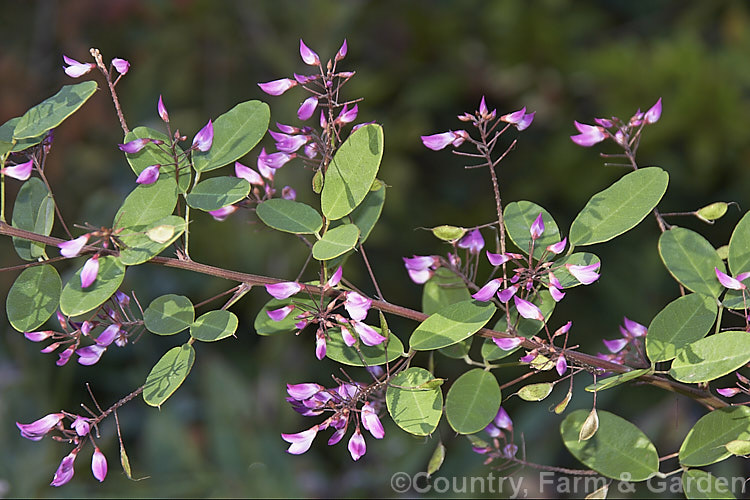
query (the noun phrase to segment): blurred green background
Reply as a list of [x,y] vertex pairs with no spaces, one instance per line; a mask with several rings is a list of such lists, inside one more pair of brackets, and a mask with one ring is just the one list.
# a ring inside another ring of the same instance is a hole
[[[592,124],[593,117],[629,116],[663,98],[662,120],[647,129],[638,155],[641,165],[658,165],[670,172],[670,188],[660,207],[664,212],[694,210],[717,200],[736,201],[745,209],[750,178],[750,136],[746,125],[750,110],[750,4],[744,1],[623,0],[591,1],[556,0],[483,2],[370,0],[333,1],[85,0],[1,1],[0,24],[0,123],[18,115],[72,81],[62,72],[62,54],[87,62],[89,47],[98,47],[106,59],[127,58],[133,66],[117,87],[129,125],[160,127],[155,104],[162,94],[174,124],[190,137],[204,124],[243,100],[260,99],[271,104],[272,122],[292,123],[303,94],[295,89],[280,97],[265,96],[255,84],[307,71],[298,54],[299,37],[327,60],[346,37],[350,52],[340,67],[358,72],[343,94],[348,98],[363,97],[358,121],[376,120],[385,127],[386,149],[379,177],[389,185],[383,217],[369,239],[368,254],[387,300],[419,309],[421,289],[408,280],[400,257],[447,252],[447,248],[419,228],[447,224],[473,226],[494,219],[493,195],[485,170],[464,170],[462,159],[446,151],[433,153],[422,146],[418,136],[463,127],[455,115],[476,109],[482,96],[502,114],[526,106],[537,118],[499,169],[503,201],[530,199],[550,210],[564,234],[589,197],[625,172],[603,164],[598,152],[616,152],[609,143],[584,149],[570,142],[574,120]],[[314,360],[312,335],[257,338],[252,329],[253,318],[268,296],[255,290],[233,308],[241,320],[237,338],[198,347],[196,366],[184,386],[158,411],[137,400],[121,409],[120,420],[135,476],[151,478],[132,483],[119,473],[114,422],[105,422],[99,444],[111,463],[107,482],[99,486],[89,473],[90,447],[78,457],[76,479],[59,490],[47,486],[68,447],[47,439],[37,444],[19,437],[14,421],[27,422],[62,408],[75,412],[81,402],[91,405],[83,383],[90,383],[101,405],[109,405],[141,384],[154,362],[181,339],[146,336],[126,349],[110,349],[98,365],[55,367],[56,355],[45,355],[8,325],[3,307],[0,314],[0,497],[351,497],[396,496],[388,484],[394,471],[423,471],[439,436],[449,449],[441,476],[485,476],[490,469],[443,422],[432,440],[415,439],[387,421],[384,441],[367,438],[368,453],[355,465],[343,444],[328,448],[322,435],[304,456],[289,456],[278,433],[302,431],[318,421],[299,417],[284,401],[286,382],[329,383],[337,365]],[[591,248],[603,259],[603,276],[596,285],[575,290],[559,305],[553,324],[574,321],[572,341],[588,353],[602,350],[601,338],[615,339],[623,315],[645,324],[679,292],[656,255],[657,225],[650,219],[618,240]],[[110,225],[118,204],[134,186],[134,177],[115,145],[123,139],[106,91],[100,91],[58,130],[46,170],[67,222]],[[270,232],[245,213],[218,224],[204,214],[195,214],[190,253],[195,260],[247,272],[294,279],[307,250],[292,236]],[[598,406],[630,419],[653,439],[661,455],[674,452],[702,409],[680,397],[651,388],[627,387],[601,393]],[[548,411],[567,390],[560,386],[547,401],[535,405],[512,398],[504,404],[526,442],[527,460],[550,465],[579,466],[561,445],[557,428],[561,418]],[[123,289],[134,290],[143,304],[164,293],[186,294],[196,303],[234,284],[149,265],[129,270]],[[726,243],[741,211],[733,209],[713,227],[688,218],[669,221],[701,231],[718,247]],[[292,185],[303,198],[309,196],[310,172],[291,162],[278,173],[277,186]],[[351,258],[345,276],[372,294],[361,260]],[[455,378],[465,365],[437,356],[437,376]],[[590,382],[580,377],[570,409],[591,407],[590,395],[581,391]],[[0,241],[0,267],[20,264],[6,238]],[[712,470],[729,475],[747,475],[746,465],[735,459]],[[530,496],[555,496],[555,491],[535,489],[536,471],[525,469]],[[405,342],[415,324],[393,319],[391,327]],[[0,272],[0,295],[6,295],[17,272]],[[75,269],[60,266],[64,280]],[[9,180],[11,196],[21,183]],[[498,371],[501,384],[513,375]],[[678,467],[672,459],[661,471]],[[254,166],[255,151],[244,162]]]

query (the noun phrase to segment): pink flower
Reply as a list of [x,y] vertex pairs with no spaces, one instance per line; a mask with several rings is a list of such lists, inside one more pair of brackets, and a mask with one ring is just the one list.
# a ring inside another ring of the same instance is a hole
[[520,298],[514,295],[514,302],[519,313],[523,317],[527,319],[533,319],[538,320],[544,322],[544,317],[540,310],[537,306],[530,302]]
[[510,299],[510,298],[514,297],[519,285],[515,284],[497,293],[498,299],[503,303],[507,303]]
[[17,427],[21,432],[21,436],[32,441],[39,441],[61,421],[64,417],[64,413],[55,413],[53,414],[49,414],[29,424],[21,424],[16,422]]
[[74,474],[74,462],[78,452],[76,447],[71,453],[64,457],[55,473],[52,481],[49,485],[57,487],[64,485],[71,480]]
[[27,339],[33,342],[39,342],[45,340],[50,337],[56,332],[52,331],[47,331],[25,332],[24,335]]
[[337,52],[334,58],[335,61],[337,62],[343,59],[346,55],[348,50],[347,43],[346,39],[345,38],[341,46]]
[[159,177],[159,173],[161,165],[159,164],[155,164],[147,167],[139,174],[136,180],[136,184],[150,185],[157,181]]
[[604,127],[584,124],[574,121],[575,126],[581,134],[570,137],[573,142],[584,147],[589,147],[606,139],[607,135],[603,128]]
[[580,265],[566,264],[565,266],[569,273],[575,277],[580,282],[585,285],[590,284],[598,280],[601,275],[595,272],[600,268],[600,263],[596,263],[584,266]]
[[433,275],[435,270],[440,264],[439,258],[435,256],[414,256],[410,258],[403,257],[404,264],[410,278],[415,283],[422,284],[429,280]]
[[269,133],[276,142],[276,147],[280,152],[287,153],[294,153],[301,147],[310,141],[311,137],[308,135],[291,135],[275,132],[269,130]]
[[519,131],[523,131],[525,129],[531,124],[534,118],[535,112],[529,113],[525,113],[526,109],[525,107],[520,110],[515,112],[504,115],[500,118],[501,121],[509,123],[514,125]]
[[157,106],[157,110],[160,117],[164,122],[168,123],[169,121],[169,116],[166,108],[163,102],[162,96],[160,95]]
[[313,114],[318,105],[318,97],[312,96],[306,99],[299,108],[297,114],[299,119],[302,121],[309,119]]
[[[75,350],[75,345],[71,345],[59,354],[58,360],[56,362],[56,366],[64,366],[68,362]],[[55,346],[55,350],[60,344],[55,343],[48,347]],[[42,352],[46,352],[43,349]]]
[[478,254],[484,246],[485,242],[482,236],[480,231],[478,229],[474,229],[462,237],[456,245],[460,248],[468,249],[470,254]]
[[116,323],[109,326],[99,335],[95,341],[98,345],[106,347],[110,345],[119,335],[121,331],[121,325]]
[[558,358],[555,365],[556,366],[556,370],[561,377],[567,370],[568,368],[568,365],[564,355],[561,354]]
[[77,349],[75,353],[79,355],[78,363],[85,366],[90,366],[97,363],[100,359],[103,353],[106,351],[106,347],[97,344]]
[[344,306],[350,317],[356,321],[363,321],[367,315],[373,301],[355,292],[351,291],[346,293],[346,298]]
[[316,333],[316,347],[315,354],[317,359],[321,360],[325,357],[327,349],[326,338],[325,334],[321,331]]
[[378,333],[371,327],[359,321],[353,321],[353,326],[355,331],[364,344],[371,346],[379,345],[387,339]]
[[556,255],[558,255],[563,252],[567,244],[567,237],[564,238],[564,239],[557,243],[547,246],[546,250]]
[[94,254],[90,259],[88,259],[84,265],[80,274],[81,288],[86,288],[90,286],[95,281],[98,274],[99,266],[98,260],[99,256],[98,254]]
[[499,428],[504,429],[511,431],[513,430],[513,426],[512,421],[507,412],[501,406],[499,409],[497,414],[493,421],[494,425],[495,425]]
[[553,273],[549,271],[548,276],[550,283],[548,288],[551,295],[554,301],[558,302],[565,296],[565,292],[561,291],[562,286],[559,281]]
[[339,266],[337,269],[329,279],[324,288],[329,289],[334,287],[338,285],[342,278],[343,270],[342,266]]
[[71,428],[75,430],[78,436],[86,436],[90,431],[90,424],[88,419],[80,416],[77,416],[73,423],[71,424]]
[[33,160],[29,160],[29,161],[19,164],[12,166],[7,167],[0,169],[0,173],[1,173],[15,179],[22,181],[29,179],[33,168]]
[[351,455],[353,460],[358,461],[366,452],[366,444],[364,438],[361,433],[359,429],[356,429],[354,433],[350,439],[348,445],[348,449]]
[[287,391],[290,396],[295,399],[299,401],[305,400],[313,396],[319,392],[325,389],[322,385],[313,383],[304,383],[300,384],[287,384]]
[[197,133],[193,140],[192,147],[202,152],[206,152],[209,151],[212,145],[214,132],[212,122],[210,119],[207,124]]
[[79,77],[87,73],[95,68],[95,64],[91,63],[82,63],[63,55],[64,62],[69,65],[66,68],[64,65],[64,70],[67,75],[73,78]]
[[[280,168],[292,159],[297,156],[294,154],[289,154],[280,151],[275,153],[267,154],[264,148],[260,152],[258,161],[260,166],[261,159],[267,168],[276,169]],[[263,173],[261,170],[261,174]]]
[[607,339],[602,340],[602,341],[611,353],[617,353],[621,351],[628,343],[628,339],[624,338],[612,340],[605,340]]
[[530,226],[530,233],[532,240],[536,240],[544,233],[545,227],[542,216],[541,211],[538,216]]
[[319,66],[320,64],[319,56],[313,51],[306,46],[302,39],[300,39],[300,44],[299,48],[301,57],[304,62],[309,65],[314,66]]
[[356,344],[357,340],[351,333],[349,329],[345,325],[340,325],[340,328],[343,340],[348,347],[352,347]]
[[647,124],[652,124],[658,121],[661,115],[662,109],[662,100],[660,97],[657,102],[644,114],[644,119]]
[[67,258],[77,257],[87,243],[89,238],[89,234],[85,234],[75,239],[60,243],[57,245],[60,250],[61,255]]
[[353,122],[356,118],[358,113],[358,105],[356,104],[350,109],[348,109],[346,103],[338,116],[334,121],[334,123],[339,124],[345,124]]
[[119,74],[124,75],[129,71],[130,64],[127,60],[119,58],[112,58],[112,64],[115,69]]
[[280,282],[282,283],[270,284],[265,285],[266,291],[276,299],[285,299],[294,295],[300,291],[302,287],[299,283],[295,282]]
[[135,139],[123,144],[118,144],[118,148],[122,151],[129,154],[133,154],[137,153],[143,149],[148,143],[152,142],[152,139],[148,138],[142,138],[138,139]]
[[377,439],[382,439],[385,434],[384,429],[373,407],[370,402],[366,402],[362,407],[361,412],[361,419],[363,427],[370,432],[373,437]]
[[495,278],[486,284],[478,291],[474,294],[472,296],[473,299],[484,302],[488,301],[494,296],[497,291],[502,285],[502,278]]
[[265,183],[260,175],[256,171],[249,167],[244,165],[239,162],[235,162],[235,173],[236,177],[244,179],[249,183],[253,185],[263,186]]
[[463,130],[460,130],[456,132],[452,131],[426,136],[421,136],[421,140],[426,147],[433,150],[440,150],[450,145],[457,147],[461,145],[468,136],[467,132]]
[[626,317],[623,317],[623,321],[625,326],[624,332],[621,328],[621,333],[626,337],[631,338],[645,336],[647,333],[647,328],[643,325]]
[[279,309],[271,310],[266,311],[267,315],[274,321],[280,321],[287,317],[294,309],[296,307],[292,305],[288,305]]
[[736,290],[743,290],[747,288],[745,284],[741,282],[746,279],[750,276],[750,272],[742,273],[737,276],[737,278],[733,278],[730,276],[722,272],[717,268],[715,266],[715,272],[718,279],[721,284],[726,288]]
[[493,337],[493,340],[497,346],[501,349],[506,351],[513,350],[524,342],[525,338],[521,337],[505,338],[501,338]]
[[296,192],[292,187],[288,186],[284,186],[282,190],[281,197],[284,199],[288,200],[292,200],[292,201],[296,199]]
[[94,453],[92,457],[92,461],[91,466],[93,475],[98,481],[103,482],[106,477],[107,473],[107,462],[106,458],[99,448],[95,447]]
[[725,397],[732,397],[739,393],[741,389],[735,388],[721,388],[716,390],[718,394],[719,394]]
[[261,90],[270,95],[276,96],[281,95],[289,89],[297,85],[297,81],[287,78],[276,80],[264,83],[258,83],[258,85],[261,89]]
[[302,454],[308,451],[319,429],[319,425],[315,425],[309,429],[295,434],[281,434],[282,439],[291,444],[287,451],[288,453],[297,455]]
[[237,210],[237,205],[229,205],[224,207],[214,210],[207,212],[217,221],[222,221],[226,219],[226,218]]

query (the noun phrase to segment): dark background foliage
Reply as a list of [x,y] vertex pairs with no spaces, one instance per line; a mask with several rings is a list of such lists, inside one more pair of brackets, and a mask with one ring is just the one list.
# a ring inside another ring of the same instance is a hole
[[[400,258],[448,251],[421,227],[451,224],[470,226],[493,221],[494,201],[485,170],[463,170],[462,157],[425,150],[418,136],[462,127],[455,115],[476,109],[482,96],[502,114],[524,107],[537,112],[534,123],[499,169],[504,200],[534,200],[552,213],[564,233],[590,196],[623,175],[623,169],[603,166],[598,152],[616,152],[608,143],[584,150],[570,142],[574,120],[591,123],[594,116],[629,116],[663,98],[663,118],[645,133],[639,156],[642,165],[659,165],[670,173],[670,188],[660,207],[664,212],[694,210],[716,200],[737,201],[745,208],[750,175],[747,118],[750,114],[750,7],[743,1],[685,2],[681,0],[537,1],[289,1],[129,0],[3,1],[0,19],[0,122],[18,115],[71,81],[62,71],[62,54],[84,61],[91,46],[100,48],[106,60],[122,56],[133,66],[118,88],[129,125],[159,126],[155,103],[162,94],[174,124],[190,137],[205,123],[243,100],[260,99],[271,104],[272,122],[293,123],[302,94],[294,90],[281,97],[266,96],[255,84],[307,70],[297,55],[299,37],[326,59],[348,38],[349,53],[342,67],[358,71],[344,93],[349,98],[361,97],[359,121],[375,120],[385,126],[386,150],[379,176],[390,186],[382,219],[369,240],[368,254],[388,301],[419,308],[421,288],[409,281]],[[119,473],[113,422],[104,423],[100,445],[110,461],[110,477],[100,486],[88,472],[89,449],[78,458],[76,478],[60,490],[46,486],[68,447],[48,440],[36,444],[20,438],[13,421],[27,422],[62,408],[75,412],[80,401],[90,405],[83,383],[89,382],[101,404],[108,405],[141,384],[152,365],[176,340],[146,336],[126,350],[110,350],[96,367],[54,366],[56,355],[45,355],[8,325],[3,308],[0,312],[0,433],[0,495],[35,497],[80,496],[172,497],[195,496],[391,496],[390,475],[423,470],[439,436],[448,445],[448,455],[440,476],[484,476],[488,471],[466,443],[443,424],[432,440],[415,439],[388,422],[383,442],[367,439],[368,454],[354,465],[343,443],[329,449],[321,436],[305,456],[288,456],[278,433],[300,431],[315,423],[294,413],[284,401],[284,383],[327,382],[338,369],[329,361],[315,362],[311,335],[258,338],[252,330],[252,320],[268,295],[255,290],[233,309],[241,317],[237,338],[199,348],[196,365],[186,384],[158,411],[137,400],[119,412],[134,473],[151,479],[131,483]],[[573,342],[590,353],[602,350],[601,338],[615,338],[623,315],[645,324],[679,292],[656,255],[657,226],[650,220],[616,241],[591,248],[603,259],[603,278],[595,285],[570,292],[553,319],[553,326],[573,319]],[[66,221],[109,226],[120,201],[134,187],[134,177],[115,145],[123,139],[109,98],[103,89],[57,131],[47,171]],[[272,233],[245,213],[218,224],[204,214],[195,214],[190,252],[195,260],[242,271],[294,279],[306,252],[292,236]],[[598,406],[632,420],[654,440],[661,454],[673,453],[702,410],[688,400],[651,388],[627,387],[601,393]],[[503,403],[515,421],[517,440],[524,434],[528,461],[579,467],[562,446],[549,402],[522,404],[515,397]],[[218,280],[147,265],[129,271],[124,289],[135,291],[143,304],[163,293],[182,293],[198,302],[232,285]],[[733,209],[716,226],[706,226],[689,217],[670,221],[702,231],[717,247],[726,244],[741,211]],[[306,198],[311,174],[293,162],[279,172],[279,185],[290,184]],[[353,258],[346,277],[373,293],[360,260]],[[464,365],[436,356],[438,375],[454,379]],[[0,242],[0,266],[19,264],[7,238]],[[581,376],[570,409],[592,405]],[[394,319],[391,327],[406,342],[414,324]],[[5,295],[17,273],[0,272],[0,291]],[[743,463],[734,461],[714,470],[737,476]],[[536,472],[526,468],[530,496],[535,495]],[[558,402],[566,390],[559,387],[547,401]],[[502,384],[513,373],[497,371]],[[11,195],[20,184],[9,180]]]

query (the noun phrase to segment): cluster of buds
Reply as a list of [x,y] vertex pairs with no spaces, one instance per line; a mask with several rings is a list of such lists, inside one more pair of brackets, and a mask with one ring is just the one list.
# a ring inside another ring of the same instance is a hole
[[487,425],[484,431],[488,434],[491,439],[491,444],[478,437],[470,436],[472,443],[472,449],[475,453],[486,455],[485,466],[498,458],[506,460],[512,460],[516,455],[518,451],[518,446],[513,443],[513,423],[507,412],[501,406],[496,416],[491,423]]
[[359,460],[366,452],[366,445],[361,426],[377,439],[383,439],[385,432],[378,416],[382,403],[382,391],[353,382],[341,382],[337,387],[328,389],[318,384],[310,383],[287,385],[288,401],[296,411],[304,416],[317,416],[325,413],[334,413],[321,423],[297,434],[281,434],[282,438],[291,445],[287,451],[292,454],[303,454],[309,449],[318,432],[330,428],[336,429],[328,441],[328,445],[335,445],[345,436],[351,421],[356,428],[348,443],[348,449],[353,460]]
[[596,357],[619,364],[625,364],[629,354],[635,358],[641,364],[647,364],[644,353],[643,346],[643,340],[647,333],[647,328],[643,325],[624,316],[624,325],[619,327],[621,338],[610,340],[603,340],[604,344],[610,352],[605,354],[599,353]]
[[[52,340],[53,342],[41,350],[42,353],[51,353],[63,348],[58,354],[57,366],[64,366],[75,353],[78,357],[78,363],[87,366],[96,364],[107,349],[113,343],[119,347],[124,347],[133,333],[127,328],[140,326],[143,322],[134,319],[130,306],[130,297],[118,290],[115,295],[101,308],[94,319],[81,322],[73,322],[58,311],[57,318],[62,331],[45,330],[23,333],[29,341],[38,342]],[[94,343],[84,346],[80,346],[85,337],[90,338]],[[91,332],[103,328],[94,339]]]
[[[91,465],[92,472],[95,478],[102,483],[107,476],[107,459],[93,440],[92,431],[96,426],[98,420],[84,417],[64,412],[60,412],[47,415],[29,424],[15,422],[23,437],[34,441],[38,441],[55,429],[61,434],[52,437],[57,441],[75,445],[74,449],[62,459],[54,475],[51,485],[56,487],[64,485],[71,480],[74,474],[74,461],[88,438],[94,447]],[[66,428],[62,421],[66,418],[71,421],[70,426]]]
[[624,121],[616,117],[594,119],[596,125],[584,124],[574,121],[575,126],[579,134],[570,137],[573,142],[584,147],[592,146],[607,139],[611,139],[627,151],[632,151],[636,149],[644,126],[655,123],[659,120],[662,110],[662,101],[660,97],[657,102],[648,110],[644,113],[639,110],[628,120]]
[[[63,66],[64,72],[70,77],[77,78],[88,73],[97,66],[95,63],[82,63],[63,54],[63,59],[67,66]],[[117,72],[118,78],[115,82],[129,71],[130,64],[127,60],[119,58],[113,58],[111,62],[108,74],[111,78],[113,69]]]
[[[275,321],[281,321],[295,311],[302,310],[295,317],[295,327],[300,331],[310,324],[317,324],[315,355],[320,360],[325,357],[328,336],[331,329],[339,329],[345,344],[350,347],[355,346],[359,338],[366,346],[373,346],[381,344],[387,339],[364,322],[373,301],[354,291],[344,291],[321,309],[312,310],[301,304],[290,303],[278,309],[267,311],[268,316]],[[282,300],[292,297],[302,290],[302,285],[296,282],[283,282],[264,286],[268,293],[277,299]],[[324,286],[324,290],[328,290],[337,286],[342,278],[342,269],[340,266]],[[343,306],[349,316],[348,318],[334,311]]]

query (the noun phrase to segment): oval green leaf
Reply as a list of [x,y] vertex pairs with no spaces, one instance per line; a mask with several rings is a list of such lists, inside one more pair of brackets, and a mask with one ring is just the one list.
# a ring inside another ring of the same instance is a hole
[[195,151],[193,155],[193,163],[196,170],[200,172],[209,171],[221,167],[237,160],[253,149],[265,134],[269,125],[270,113],[268,105],[262,101],[253,100],[240,103],[230,110],[218,117],[213,123],[214,136],[211,148],[206,152]]
[[729,268],[733,276],[737,275],[744,272],[750,271],[750,213],[748,211],[736,225],[729,242],[728,251],[728,260]]
[[471,300],[452,304],[432,314],[415,329],[410,338],[410,347],[415,350],[434,350],[454,344],[468,338],[484,326],[491,318],[497,309],[491,302],[482,302]]
[[28,332],[36,329],[47,321],[58,308],[62,287],[61,279],[55,268],[46,264],[25,269],[14,282],[8,293],[6,301],[6,309],[8,320],[13,328],[21,332]]
[[139,185],[127,196],[115,217],[113,223],[118,228],[125,228],[132,227],[139,230],[151,223],[162,219],[172,214],[177,204],[178,197],[176,184],[173,179],[163,178],[150,185]]
[[314,258],[320,261],[326,261],[342,255],[355,247],[357,244],[360,232],[358,227],[354,224],[343,224],[327,231],[320,240],[316,241],[312,248],[312,254]]
[[181,295],[169,294],[158,297],[152,301],[144,312],[143,318],[146,328],[151,332],[158,335],[171,335],[182,331],[190,326],[194,321],[194,307],[189,298]]
[[[360,342],[354,346],[350,347],[345,344],[339,328],[328,329],[329,335],[326,344],[326,357],[336,362],[350,366],[371,366],[382,365],[386,363],[386,350],[388,357],[388,362],[394,361],[404,354],[404,346],[398,337],[391,333],[388,337],[387,341],[375,346],[368,346]],[[379,333],[382,333],[378,327],[372,327]]]
[[529,253],[531,241],[530,228],[541,212],[545,227],[544,233],[534,242],[534,258],[540,258],[548,245],[558,243],[561,239],[558,226],[550,214],[542,207],[532,202],[527,201],[511,202],[506,207],[503,214],[504,220],[508,235],[514,244],[525,254]]
[[79,109],[94,93],[97,89],[96,81],[86,81],[77,84],[63,86],[58,93],[30,109],[20,118],[15,127],[13,134],[14,139],[35,138],[56,127],[69,116]]
[[432,433],[437,427],[443,411],[443,398],[440,387],[426,388],[421,386],[435,378],[429,371],[418,367],[411,367],[398,374],[391,379],[386,392],[386,400],[388,411],[395,423],[405,431],[418,436],[426,436]]
[[[51,232],[54,220],[54,202],[43,181],[36,177],[31,177],[23,184],[18,192],[14,205],[11,223],[13,227],[49,236]],[[45,248],[44,244],[13,237],[12,241],[15,249],[20,258],[29,261],[35,260],[43,254]]]
[[750,362],[750,336],[747,332],[739,331],[728,331],[715,334],[687,345],[678,354],[669,372],[670,376],[679,381],[689,383],[705,382],[716,379],[733,371]]
[[717,477],[710,473],[701,470],[691,469],[684,472],[681,478],[683,492],[687,499],[704,499],[708,500],[713,499],[734,499],[735,497],[730,490],[726,479]]
[[168,350],[152,369],[145,381],[143,392],[144,401],[150,406],[159,407],[176,391],[186,378],[190,371],[195,359],[195,353],[193,348],[189,343]]
[[630,422],[609,412],[598,411],[599,425],[597,432],[589,440],[579,441],[579,434],[583,424],[589,415],[590,410],[580,409],[569,414],[562,422],[560,428],[563,441],[567,449],[583,464],[605,476],[613,479],[634,482],[645,480],[658,471],[659,458],[655,447],[644,433]]
[[351,134],[345,142],[340,146],[326,172],[323,188],[321,194],[321,210],[326,217],[331,220],[337,220],[349,214],[362,202],[369,191],[378,171],[383,152],[383,131],[381,125],[371,124],[360,128]]
[[[422,312],[429,315],[434,313],[454,303],[471,300],[471,295],[463,280],[450,270],[441,267],[436,270],[434,275],[424,284],[422,296]],[[458,343],[439,349],[439,353],[455,359],[462,359],[469,351],[473,341],[473,336]]]
[[256,212],[258,216],[267,226],[280,231],[298,234],[312,234],[317,232],[323,227],[323,221],[321,215],[312,207],[303,203],[298,202],[281,198],[275,198],[263,202],[257,205]]
[[186,196],[186,202],[190,207],[209,212],[235,203],[246,197],[250,193],[251,185],[244,179],[234,177],[224,176],[207,179],[198,183]]
[[10,119],[0,126],[0,156],[6,155],[9,152],[18,152],[23,151],[41,142],[44,138],[46,134],[42,134],[36,137],[31,138],[17,139],[14,145],[13,133],[17,124],[20,120],[20,117],[15,117]]
[[648,358],[652,362],[668,361],[676,357],[678,352],[686,345],[701,339],[706,336],[715,322],[718,312],[717,300],[712,297],[699,294],[689,294],[673,301],[657,314],[649,325],[646,339],[646,350]]
[[158,146],[149,142],[140,152],[131,154],[125,153],[125,157],[134,173],[138,175],[147,167],[157,164],[161,165],[159,172],[160,178],[171,178],[178,182],[180,192],[186,192],[191,184],[192,171],[182,149],[175,144],[175,153],[180,160],[179,181],[175,173],[175,161],[172,155],[163,149],[170,144],[170,138],[161,132],[147,127],[137,127],[125,136],[124,143],[137,139],[149,138],[163,141],[164,145]]
[[633,370],[599,380],[596,384],[591,384],[584,389],[589,392],[594,392],[606,390],[638,378],[653,371],[649,368]]
[[384,205],[386,194],[386,186],[382,181],[375,179],[369,191],[362,202],[350,214],[351,221],[360,229],[360,242],[364,243],[379,219]]
[[541,383],[530,384],[523,387],[517,393],[520,398],[526,401],[535,402],[545,399],[552,391],[554,387],[552,383],[545,382]]
[[63,289],[60,299],[60,309],[65,315],[76,316],[88,312],[101,305],[115,293],[124,279],[125,267],[113,256],[99,257],[99,270],[95,281],[88,287],[82,290],[80,276],[82,268],[72,276]]
[[704,238],[696,232],[681,227],[674,227],[660,235],[658,246],[661,258],[669,273],[681,284],[692,291],[718,298],[723,289],[716,276],[714,267],[724,272],[726,268],[713,246]]
[[493,374],[480,368],[476,368],[461,375],[452,385],[447,394],[446,399],[445,414],[450,425],[458,434],[472,434],[480,431],[486,427],[496,416],[501,403],[501,392],[498,382]]
[[197,318],[194,323],[190,326],[190,334],[194,339],[206,342],[218,341],[234,334],[238,325],[238,317],[233,313],[226,310],[214,310],[206,313]]
[[574,220],[570,229],[570,243],[576,246],[588,245],[608,241],[635,227],[656,207],[666,191],[669,179],[667,172],[657,167],[645,167],[632,172],[624,176],[609,187],[593,196]]
[[[147,261],[159,254],[183,234],[186,225],[184,219],[173,215],[168,216],[144,226],[130,226],[117,237],[125,246],[120,251],[118,258],[123,265],[137,265]],[[159,241],[154,241],[153,237],[149,236],[154,229],[168,230],[166,239],[159,238]]]
[[726,444],[735,440],[745,440],[750,438],[750,408],[743,406],[735,406],[715,410],[701,417],[688,433],[679,450],[679,461],[682,466],[693,467],[709,465],[728,458],[731,454],[726,448]]

